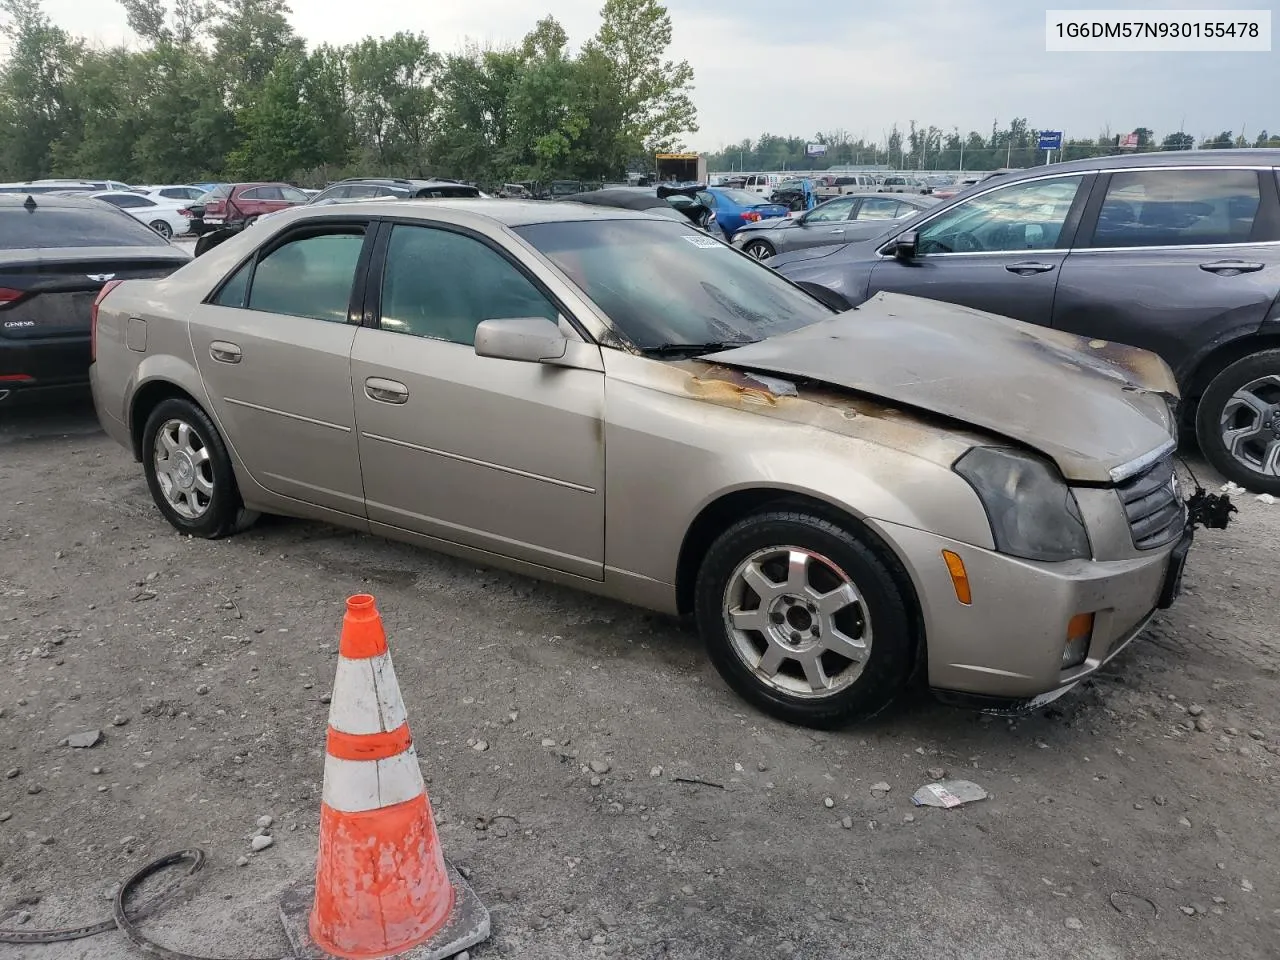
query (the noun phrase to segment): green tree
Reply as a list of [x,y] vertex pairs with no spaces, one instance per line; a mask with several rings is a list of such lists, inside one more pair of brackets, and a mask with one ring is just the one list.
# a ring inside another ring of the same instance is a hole
[[238,109],[248,106],[253,100],[280,58],[287,53],[296,56],[303,52],[304,46],[287,19],[292,11],[285,0],[213,0],[209,13],[215,61],[222,71],[226,94],[232,107]]
[[292,180],[299,172],[318,166],[323,160],[320,147],[322,137],[317,118],[304,99],[307,59],[297,54],[279,56],[261,84],[254,100],[237,113],[237,125],[242,135],[241,143],[228,155],[227,164],[232,174],[245,179]]
[[36,0],[0,0],[0,12],[6,19],[0,30],[9,41],[9,55],[0,72],[0,166],[11,176],[21,179],[38,178],[51,169],[53,144],[76,123],[68,104],[67,88],[83,52],[83,45],[51,22]]
[[1182,132],[1178,132],[1169,134],[1162,139],[1161,146],[1162,150],[1189,150],[1194,148],[1195,140],[1192,135]]
[[437,92],[434,86],[441,59],[433,52],[425,35],[402,32],[386,39],[366,38],[348,49],[346,55],[353,117],[358,138],[370,147],[371,155],[368,159],[387,171],[420,176],[425,174],[432,135],[437,118]]

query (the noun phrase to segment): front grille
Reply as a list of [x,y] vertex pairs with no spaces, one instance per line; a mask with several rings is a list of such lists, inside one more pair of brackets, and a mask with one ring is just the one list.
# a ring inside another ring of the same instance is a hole
[[1150,550],[1164,546],[1179,538],[1185,526],[1185,507],[1178,491],[1173,457],[1169,456],[1157,462],[1149,468],[1117,485],[1117,490],[1130,526],[1133,543],[1139,550]]

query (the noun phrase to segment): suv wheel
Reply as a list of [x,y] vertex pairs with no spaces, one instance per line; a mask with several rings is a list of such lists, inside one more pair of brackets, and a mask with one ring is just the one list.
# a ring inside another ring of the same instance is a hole
[[905,599],[890,572],[871,547],[850,529],[807,511],[777,510],[750,516],[731,527],[714,542],[703,561],[696,584],[695,603],[698,625],[711,659],[725,680],[744,698],[781,719],[810,727],[831,727],[872,716],[888,705],[908,683],[915,641]]
[[1280,349],[1270,349],[1244,358],[1230,365],[1212,381],[1199,402],[1196,420],[1197,439],[1206,458],[1228,479],[1256,493],[1280,494]]
[[258,515],[244,508],[226,447],[212,422],[200,407],[187,400],[173,397],[162,402],[150,413],[143,430],[143,463],[148,486],[155,502],[166,519],[180,532],[209,539],[217,539],[248,526]]

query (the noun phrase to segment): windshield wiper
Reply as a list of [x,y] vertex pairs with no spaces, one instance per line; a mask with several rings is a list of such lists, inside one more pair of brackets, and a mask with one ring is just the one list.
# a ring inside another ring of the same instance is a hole
[[759,340],[749,340],[726,341],[699,343],[666,343],[654,347],[642,348],[645,354],[659,357],[666,356],[696,356],[760,342]]

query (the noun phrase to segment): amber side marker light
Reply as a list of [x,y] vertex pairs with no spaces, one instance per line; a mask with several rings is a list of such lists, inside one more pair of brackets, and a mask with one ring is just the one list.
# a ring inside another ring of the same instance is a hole
[[963,561],[959,555],[949,550],[942,550],[942,556],[950,574],[957,599],[962,605],[971,605],[972,597],[970,584]]
[[1079,665],[1085,661],[1090,646],[1095,620],[1094,613],[1081,613],[1073,616],[1068,622],[1062,660],[1062,669],[1068,669]]

